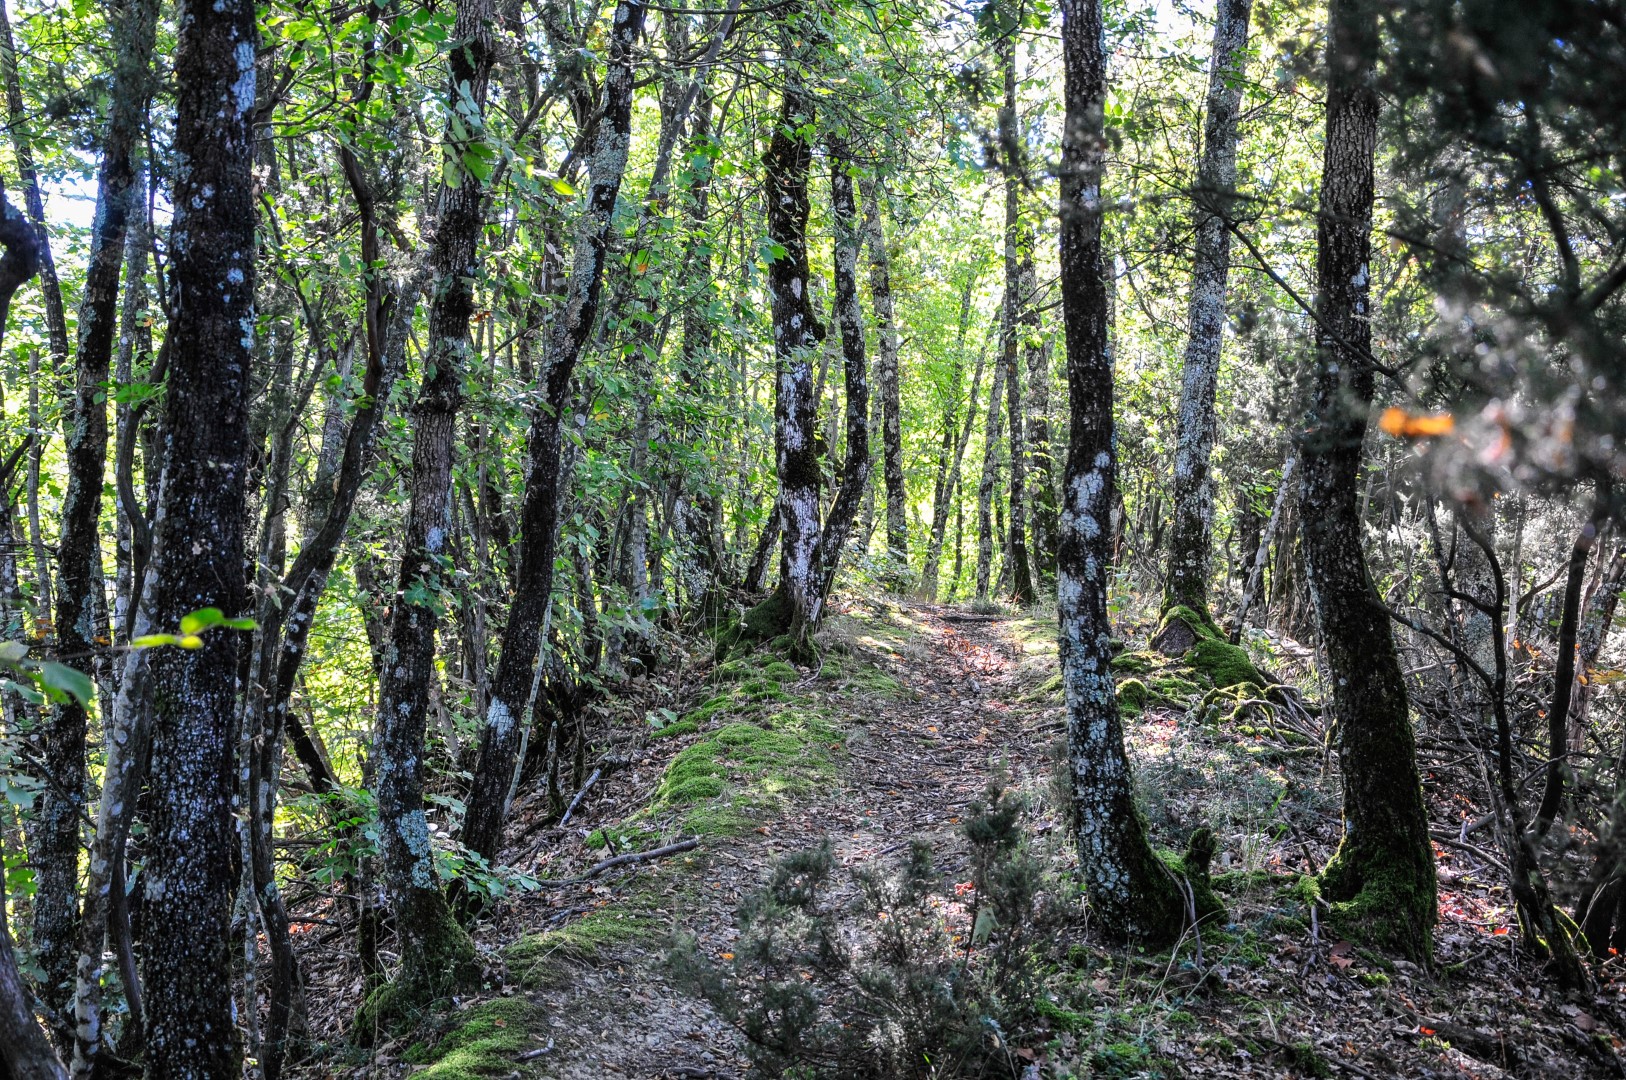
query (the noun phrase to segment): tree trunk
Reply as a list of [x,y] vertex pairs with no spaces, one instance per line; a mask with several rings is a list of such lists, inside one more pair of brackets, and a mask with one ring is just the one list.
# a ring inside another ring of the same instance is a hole
[[1060,270],[1066,345],[1070,430],[1064,477],[1058,564],[1059,645],[1067,713],[1067,739],[1074,828],[1090,902],[1109,934],[1161,944],[1176,938],[1186,923],[1183,889],[1151,849],[1135,806],[1111,671],[1107,571],[1116,483],[1112,367],[1108,346],[1108,311],[1102,264],[1100,187],[1104,170],[1103,106],[1106,93],[1106,58],[1100,0],[1064,0],[1062,38],[1066,77],[1064,130],[1060,176]]
[[1534,827],[1538,836],[1545,835],[1561,808],[1568,773],[1567,754],[1569,719],[1575,682],[1577,643],[1585,572],[1604,519],[1604,504],[1600,497],[1591,520],[1585,523],[1574,542],[1569,556],[1557,640],[1553,698],[1547,711],[1548,743],[1543,795],[1535,816]]
[[851,159],[844,144],[834,138],[830,142],[832,212],[834,233],[834,318],[840,332],[846,402],[846,452],[837,494],[823,525],[818,560],[822,575],[814,620],[815,624],[831,591],[838,565],[865,491],[872,467],[868,428],[869,398],[863,316],[858,299],[857,266],[862,241],[861,226],[854,197]]
[[1054,563],[1059,523],[1049,418],[1052,371],[1052,342],[1044,333],[1040,314],[1031,299],[1027,320],[1028,338],[1025,345],[1028,384],[1027,405],[1027,440],[1028,461],[1031,472],[1028,483],[1032,536],[1031,557],[1041,585],[1053,584],[1055,573]]
[[554,323],[543,358],[544,402],[532,413],[529,440],[530,465],[520,523],[521,549],[515,587],[490,696],[462,835],[463,843],[489,860],[495,857],[500,840],[553,587],[560,491],[561,429],[572,375],[597,315],[613,215],[630,148],[635,49],[647,8],[640,2],[621,0],[615,11],[608,71],[604,82],[602,112],[590,160],[586,208],[578,221],[573,265],[564,310]]
[[1224,306],[1229,263],[1230,235],[1226,224],[1236,183],[1238,126],[1251,0],[1219,0],[1210,67],[1203,146],[1195,192],[1195,252],[1188,312],[1188,333],[1179,406],[1173,485],[1174,513],[1169,538],[1165,607],[1182,606],[1202,615],[1207,615],[1213,520],[1214,485],[1209,460],[1217,432],[1215,398],[1224,324]]
[[[117,54],[110,95],[111,106],[98,176],[98,202],[78,320],[75,388],[70,411],[64,416],[67,483],[63,498],[54,622],[57,654],[68,664],[83,664],[108,641],[105,621],[98,616],[103,579],[99,529],[108,437],[107,384],[118,320],[118,292],[129,197],[136,183],[135,154],[140,141],[156,16],[154,0],[128,0],[109,11]],[[44,741],[49,781],[42,790],[29,855],[36,877],[34,938],[42,971],[45,1000],[65,1022],[71,1015],[77,944],[80,824],[85,807],[87,716],[84,704],[73,698],[56,706]],[[65,1045],[70,1036],[65,1027],[60,1034]]]
[[954,446],[946,477],[934,501],[933,520],[919,592],[924,599],[936,602],[941,560],[950,508],[956,506],[955,496],[960,485],[964,455],[975,422],[981,380],[985,369],[986,353],[985,349],[979,355],[975,367],[964,419]]
[[[214,606],[229,616],[249,616],[244,541],[255,273],[254,123],[257,24],[250,0],[219,0],[190,10],[180,27],[175,58],[176,112],[174,145],[186,153],[175,177],[170,258],[169,366],[164,407],[162,470],[151,567],[143,600],[154,626],[171,633],[191,611]],[[149,928],[186,928],[144,951],[145,1075],[154,1078],[237,1076],[242,1053],[235,1032],[230,939],[235,832],[231,801],[235,785],[233,725],[240,641],[218,628],[203,635],[200,648],[157,648],[151,658],[152,754],[143,918]]]
[[453,38],[462,44],[449,52],[448,129],[442,152],[452,165],[437,197],[439,208],[428,258],[432,279],[424,379],[414,411],[415,426],[409,508],[384,673],[380,686],[374,754],[382,863],[395,915],[402,959],[394,982],[370,996],[360,1029],[393,1021],[405,1010],[470,983],[479,974],[472,942],[452,916],[439,887],[424,807],[423,774],[424,742],[431,681],[434,675],[437,611],[444,593],[456,415],[461,403],[461,383],[470,346],[469,324],[474,309],[472,282],[482,228],[483,182],[463,164],[468,155],[485,151],[483,113],[493,56],[490,0],[458,0]]
[[1375,373],[1370,358],[1370,238],[1378,112],[1375,66],[1379,40],[1376,9],[1370,0],[1332,0],[1329,18],[1327,120],[1318,234],[1317,351],[1309,414],[1298,440],[1302,471],[1300,506],[1307,575],[1329,668],[1333,714],[1339,736],[1344,797],[1344,839],[1320,880],[1339,917],[1376,943],[1415,958],[1427,957],[1436,913],[1436,880],[1406,695],[1388,618],[1372,583],[1362,551],[1357,479]]
[[977,490],[978,534],[975,598],[978,602],[987,602],[990,594],[994,544],[996,530],[993,518],[993,498],[998,476],[1000,446],[1004,416],[1003,404],[1006,368],[1002,357],[995,365],[992,386],[985,422],[982,469]]
[[820,528],[820,476],[816,439],[816,407],[811,360],[824,335],[811,310],[806,234],[809,209],[808,187],[811,147],[801,130],[813,124],[814,104],[802,71],[812,49],[803,43],[787,63],[780,115],[763,162],[769,238],[783,251],[768,267],[776,363],[775,425],[782,545],[782,579],[778,587],[786,604],[789,631],[795,650],[805,652],[818,611],[817,597],[823,574],[818,563]]
[[1296,489],[1293,473],[1297,463],[1297,457],[1290,452],[1282,467],[1282,473],[1270,517],[1261,534],[1247,574],[1231,635],[1231,644],[1239,644],[1246,627],[1246,620],[1254,601],[1260,594],[1261,579],[1286,509]]
[[1032,242],[1020,219],[1020,187],[1023,182],[1017,99],[1016,40],[1018,31],[1014,28],[1000,40],[998,49],[1003,72],[1004,100],[999,119],[1005,210],[1003,245],[1005,293],[1002,309],[1001,364],[1006,393],[1009,448],[1009,529],[1006,539],[1006,572],[1010,578],[1012,600],[1021,605],[1033,602],[1034,594],[1027,553],[1025,501],[1026,457],[1022,403],[1022,381],[1018,374],[1019,330],[1036,285],[1031,252]]
[[866,243],[870,257],[869,283],[879,345],[876,367],[876,381],[880,404],[883,477],[886,493],[887,551],[895,573],[901,573],[907,568],[908,538],[905,484],[902,459],[899,354],[900,348],[891,287],[889,256],[887,250],[879,184],[873,179],[860,180],[860,193],[864,204]]

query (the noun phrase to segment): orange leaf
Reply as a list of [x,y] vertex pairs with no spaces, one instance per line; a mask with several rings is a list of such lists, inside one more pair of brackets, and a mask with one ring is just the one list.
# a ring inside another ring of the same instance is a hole
[[1500,927],[1493,930],[1493,936],[1503,936],[1508,935],[1510,931],[1508,927]]
[[723,960],[727,961],[731,961],[735,959],[735,954],[731,952],[722,952],[720,955]]
[[1419,1025],[1419,1032],[1423,1035],[1428,1036],[1432,1036],[1436,1034],[1436,1030],[1425,1026]]
[[1450,414],[1414,415],[1396,407],[1390,407],[1384,411],[1379,421],[1380,429],[1391,436],[1413,438],[1441,436],[1451,433],[1454,428],[1454,417]]

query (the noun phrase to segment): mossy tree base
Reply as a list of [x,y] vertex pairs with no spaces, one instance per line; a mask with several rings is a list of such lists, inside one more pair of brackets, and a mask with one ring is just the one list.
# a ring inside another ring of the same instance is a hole
[[1427,962],[1432,953],[1432,930],[1437,914],[1435,870],[1430,860],[1403,844],[1391,850],[1359,845],[1347,837],[1316,881],[1321,897],[1330,903],[1329,922],[1342,933],[1382,950],[1399,954],[1414,961]]
[[443,897],[437,891],[421,891],[397,913],[399,926],[412,926],[413,932],[403,933],[401,963],[393,980],[375,988],[365,999],[356,1021],[356,1041],[367,1046],[378,1033],[392,1031],[420,1018],[435,1002],[479,987],[482,973],[472,938],[454,917]]

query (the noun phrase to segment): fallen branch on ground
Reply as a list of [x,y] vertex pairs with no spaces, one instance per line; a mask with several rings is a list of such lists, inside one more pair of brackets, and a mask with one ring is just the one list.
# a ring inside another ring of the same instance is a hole
[[594,878],[605,871],[617,866],[647,861],[695,849],[699,844],[698,839],[689,839],[646,851],[622,854],[602,861],[596,864],[579,877],[561,880],[542,879],[537,883],[542,887],[564,887],[584,883]]

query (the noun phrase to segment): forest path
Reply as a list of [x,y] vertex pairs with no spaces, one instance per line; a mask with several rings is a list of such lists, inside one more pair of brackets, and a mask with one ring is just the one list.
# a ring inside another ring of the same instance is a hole
[[[914,837],[930,843],[946,883],[966,879],[962,817],[996,775],[1029,797],[1032,843],[1065,874],[1073,859],[1054,806],[1051,749],[1062,731],[1053,620],[880,600],[853,603],[826,622],[823,665],[799,671],[760,655],[720,666],[697,662],[668,700],[689,710],[666,737],[651,737],[640,714],[616,728],[628,737],[613,752],[627,764],[592,788],[568,829],[528,824],[522,801],[506,861],[551,880],[575,879],[614,849],[644,851],[697,835],[699,847],[520,897],[481,933],[501,994],[469,1002],[442,1027],[445,1037],[393,1052],[397,1060],[425,1065],[424,1080],[472,1080],[475,1076],[741,1078],[749,1069],[740,1035],[705,1002],[676,985],[667,957],[674,935],[692,935],[701,957],[729,960],[740,901],[762,885],[777,857],[829,841],[839,867],[895,866]],[[1325,863],[1339,837],[1337,757],[1259,728],[1202,719],[1194,710],[1154,705],[1125,726],[1140,802],[1155,843],[1177,849],[1197,824],[1212,826],[1219,842],[1215,884],[1229,911],[1227,924],[1204,932],[1204,954],[1153,955],[1096,941],[1080,926],[1065,930],[1068,959],[1047,984],[1077,1019],[1050,1044],[1054,1068],[1107,1077],[1626,1077],[1620,1064],[1626,984],[1607,978],[1594,996],[1563,998],[1517,944],[1501,871],[1459,845],[1440,847],[1441,899],[1433,966],[1411,965],[1328,935],[1305,910],[1300,875]],[[1438,837],[1482,811],[1447,797],[1462,784],[1434,782],[1452,764],[1443,754],[1425,757],[1425,780]],[[1125,611],[1125,635],[1143,641],[1150,625]],[[744,745],[741,736],[768,731],[784,744]]]
[[[718,958],[735,938],[734,913],[743,896],[761,885],[777,856],[830,842],[839,864],[851,868],[896,861],[913,837],[927,840],[941,854],[940,868],[951,877],[963,867],[959,821],[997,771],[1016,784],[1046,783],[1045,736],[1018,700],[1025,687],[1024,641],[1010,630],[1021,620],[906,602],[882,602],[836,616],[825,636],[835,655],[852,658],[896,681],[897,689],[863,686],[851,693],[819,671],[806,671],[787,691],[815,693],[844,737],[834,782],[735,835],[704,838],[698,851],[575,889],[553,891],[521,908],[513,922],[539,928],[568,919],[587,919],[613,929],[605,913],[624,905],[632,933],[557,934],[565,966],[530,996],[537,1006],[530,1032],[532,1052],[553,1046],[528,1063],[538,1076],[725,1077],[743,1075],[748,1067],[737,1035],[706,1004],[673,985],[664,959],[672,932],[692,934],[705,954]],[[683,747],[651,741],[651,758],[593,795],[580,819],[580,834],[601,827],[632,804],[629,797]],[[580,866],[605,854],[584,851]],[[550,863],[550,876],[574,872]],[[829,700],[818,690],[833,681]]]

